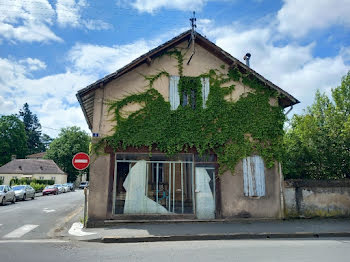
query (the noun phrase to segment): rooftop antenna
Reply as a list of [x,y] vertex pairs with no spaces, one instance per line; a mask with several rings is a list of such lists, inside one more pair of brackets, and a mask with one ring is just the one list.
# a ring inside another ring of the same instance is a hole
[[195,31],[196,26],[197,28],[196,23],[195,11],[193,11],[193,17],[189,19],[191,23],[192,33],[194,33]]
[[191,24],[191,41],[190,41],[188,46],[192,43],[193,47],[193,51],[187,63],[188,66],[192,58],[195,53],[195,35],[196,33],[195,28],[197,28],[196,23],[195,11],[193,11],[193,17],[189,19]]

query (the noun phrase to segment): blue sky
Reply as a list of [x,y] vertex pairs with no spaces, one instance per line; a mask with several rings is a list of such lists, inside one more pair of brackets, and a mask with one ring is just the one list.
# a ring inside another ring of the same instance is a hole
[[135,58],[189,28],[189,19],[195,9],[196,12],[198,31],[225,50],[242,61],[244,54],[249,51],[252,55],[251,62],[252,68],[302,101],[292,112],[299,113],[312,103],[316,89],[330,94],[331,89],[340,84],[341,78],[350,68],[350,0],[285,0],[281,1],[265,0],[127,0],[103,1],[75,0],[0,0],[0,114],[8,114],[17,113],[24,103],[28,102],[33,112],[37,114],[43,127],[43,132],[55,137],[61,127],[76,125],[88,130],[81,110],[75,97],[77,91],[107,74],[115,71]]

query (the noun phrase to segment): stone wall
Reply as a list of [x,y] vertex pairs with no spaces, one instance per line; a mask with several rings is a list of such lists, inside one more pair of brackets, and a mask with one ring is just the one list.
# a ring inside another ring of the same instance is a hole
[[328,181],[298,180],[286,180],[284,186],[284,192],[285,214],[286,217],[337,217],[350,216],[350,180]]

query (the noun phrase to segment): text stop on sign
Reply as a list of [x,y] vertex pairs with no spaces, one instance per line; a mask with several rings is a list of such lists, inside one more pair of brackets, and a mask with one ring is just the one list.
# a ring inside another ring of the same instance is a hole
[[75,155],[72,160],[72,164],[75,168],[79,170],[83,170],[87,168],[89,166],[90,160],[89,156],[85,153],[81,152]]

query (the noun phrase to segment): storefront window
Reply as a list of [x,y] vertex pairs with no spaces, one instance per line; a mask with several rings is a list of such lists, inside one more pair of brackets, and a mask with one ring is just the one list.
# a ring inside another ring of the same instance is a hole
[[180,154],[174,157],[169,158],[162,154],[117,154],[115,179],[116,183],[114,189],[114,214],[170,214],[194,214],[194,175],[193,156],[190,154]]

